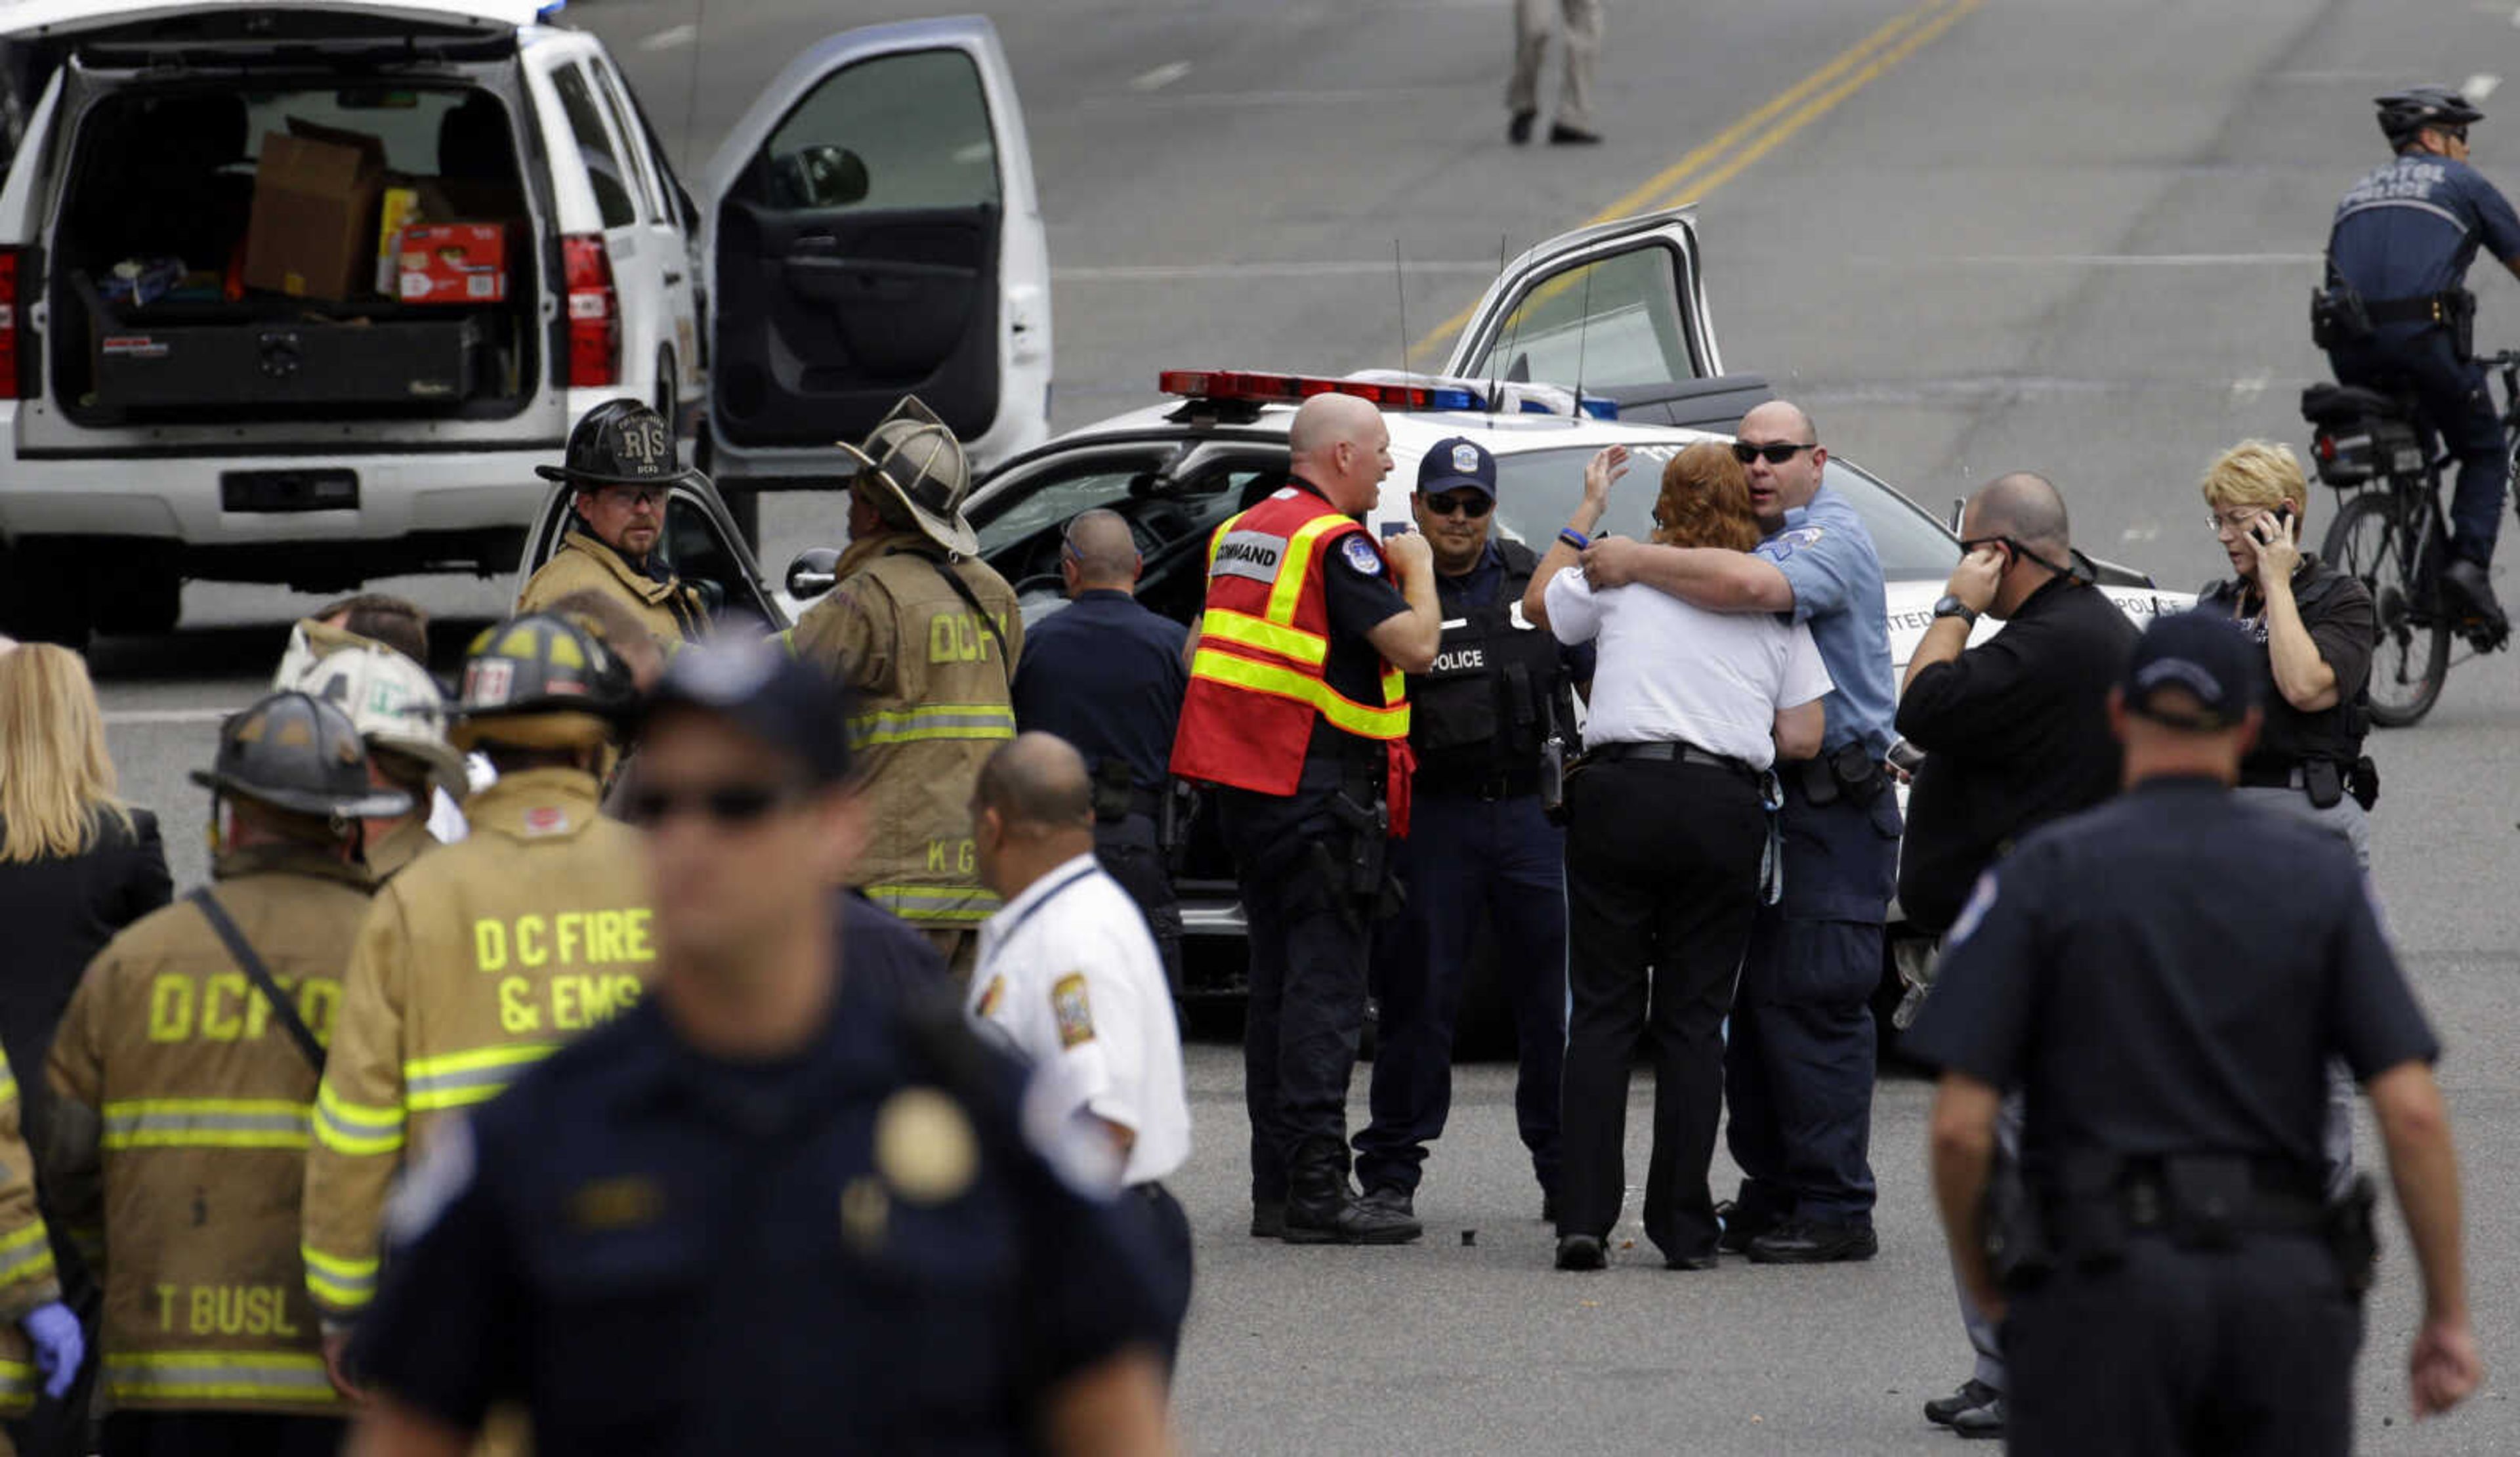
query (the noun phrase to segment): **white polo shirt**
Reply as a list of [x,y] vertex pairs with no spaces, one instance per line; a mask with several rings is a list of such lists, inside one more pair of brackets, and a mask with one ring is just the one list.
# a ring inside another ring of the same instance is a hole
[[983,925],[968,1010],[976,1022],[999,1029],[1036,1069],[1032,1116],[1045,1112],[1064,1121],[1086,1114],[1132,1130],[1136,1139],[1117,1183],[1132,1186],[1163,1179],[1185,1164],[1191,1149],[1191,1121],[1175,1013],[1156,945],[1136,903],[1085,852],[1059,865],[1007,903]]
[[1640,583],[1595,591],[1580,569],[1569,568],[1547,582],[1544,599],[1552,630],[1566,645],[1599,639],[1584,732],[1586,745],[1681,740],[1763,770],[1775,761],[1775,713],[1823,698],[1833,686],[1808,627],[1764,613],[1715,613]]

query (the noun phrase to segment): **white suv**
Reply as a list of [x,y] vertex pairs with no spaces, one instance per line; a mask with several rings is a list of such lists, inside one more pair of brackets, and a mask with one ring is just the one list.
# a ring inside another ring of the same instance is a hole
[[[409,570],[510,570],[543,491],[531,467],[555,459],[581,412],[620,394],[652,400],[695,442],[746,517],[753,490],[814,481],[903,391],[921,392],[985,461],[1046,438],[1050,347],[1046,251],[1012,76],[985,20],[931,21],[840,33],[800,56],[757,101],[707,166],[697,204],[675,176],[633,96],[595,36],[544,23],[536,0],[14,0],[0,15],[0,631],[62,640],[173,627],[185,578],[270,582],[325,591]],[[424,220],[502,224],[506,256],[462,303],[405,302],[375,200],[391,187],[423,198]],[[274,136],[331,144],[311,178],[315,209],[275,227],[255,197]],[[336,283],[291,292],[245,286],[290,276],[257,259],[273,245],[331,263]],[[338,284],[343,247],[362,254],[347,291]]]

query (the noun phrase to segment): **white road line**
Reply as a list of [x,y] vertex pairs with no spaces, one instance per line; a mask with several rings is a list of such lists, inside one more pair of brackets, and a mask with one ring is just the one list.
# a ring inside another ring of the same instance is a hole
[[1128,84],[1131,90],[1142,93],[1156,91],[1180,79],[1192,70],[1192,64],[1186,61],[1179,61],[1156,67],[1133,78]]
[[[1148,282],[1245,278],[1309,278],[1350,276],[1389,277],[1395,267],[1390,259],[1373,260],[1335,260],[1246,263],[1238,262],[1057,267],[1051,271],[1054,282]],[[1447,261],[1411,260],[1406,265],[1405,272],[1487,276],[1495,274],[1496,263],[1491,259]]]
[[221,708],[200,708],[110,710],[103,715],[108,726],[142,727],[215,724],[223,722],[239,710],[233,707]]
[[669,27],[645,37],[638,42],[638,48],[644,52],[656,53],[672,50],[691,44],[698,38],[698,30],[697,24],[687,23]]
[[1859,256],[1852,261],[1877,265],[2045,265],[2117,267],[2288,266],[2321,261],[2323,255],[2315,253],[2107,253],[2005,254],[1950,255],[1934,257]]
[[2468,77],[2460,89],[2462,95],[2472,104],[2480,105],[2490,97],[2498,86],[2500,77],[2494,73],[2477,73]]
[[2252,401],[2264,392],[2272,383],[2272,375],[2263,373],[2235,379],[2229,387],[2234,404]]

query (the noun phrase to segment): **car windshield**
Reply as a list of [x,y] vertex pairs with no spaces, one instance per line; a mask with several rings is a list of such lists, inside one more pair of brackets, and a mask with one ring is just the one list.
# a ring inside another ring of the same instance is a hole
[[[1956,539],[1927,514],[1881,482],[1834,459],[1824,466],[1824,483],[1854,505],[1872,537],[1886,580],[1945,580],[1958,556]],[[1593,447],[1562,447],[1499,455],[1499,524],[1505,533],[1542,552],[1581,500],[1584,466],[1595,452]],[[1656,474],[1683,446],[1682,441],[1630,443],[1635,460],[1627,477],[1614,489],[1601,532],[1642,538],[1650,535]]]

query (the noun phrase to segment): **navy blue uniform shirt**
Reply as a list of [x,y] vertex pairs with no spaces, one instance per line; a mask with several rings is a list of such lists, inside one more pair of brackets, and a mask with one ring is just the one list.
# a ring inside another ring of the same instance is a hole
[[2340,1056],[2361,1082],[2438,1048],[2385,936],[2366,883],[2346,841],[2321,826],[2242,801],[2216,781],[2153,778],[2100,807],[2043,827],[1983,878],[1950,933],[1933,990],[1901,1046],[1916,1059],[2026,1096],[2023,1167],[2033,1172],[2077,1150],[2131,1157],[2224,1153],[2287,1161],[2311,1178],[2323,1166],[2327,1059]]
[[[2459,289],[2481,244],[2498,260],[2520,256],[2520,217],[2498,190],[2471,166],[2445,157],[2414,153],[2396,158],[2367,175],[2343,197],[2337,207],[2329,250],[2340,275],[2367,300],[2400,299]],[[2416,332],[2430,325],[2410,322],[2381,326],[2383,335]]]
[[463,1428],[475,1428],[494,1401],[520,1400],[532,1415],[536,1450],[549,1454],[748,1453],[834,1450],[999,1453],[1033,1449],[1044,1396],[1066,1378],[1157,1336],[1139,1235],[1116,1207],[1072,1191],[1018,1131],[1022,1070],[973,1038],[950,1000],[905,997],[919,971],[907,940],[850,933],[838,1000],[823,1036],[793,1058],[765,1066],[722,1063],[687,1046],[652,1000],[560,1050],[433,1144],[397,1198],[385,1285],[353,1348],[358,1369],[408,1405]]
[[1124,591],[1087,590],[1028,630],[1012,684],[1012,705],[1019,730],[1050,732],[1067,741],[1093,765],[1114,755],[1124,760],[1141,790],[1160,790],[1166,781],[1170,751],[1188,678],[1182,656],[1187,628],[1145,608]]

